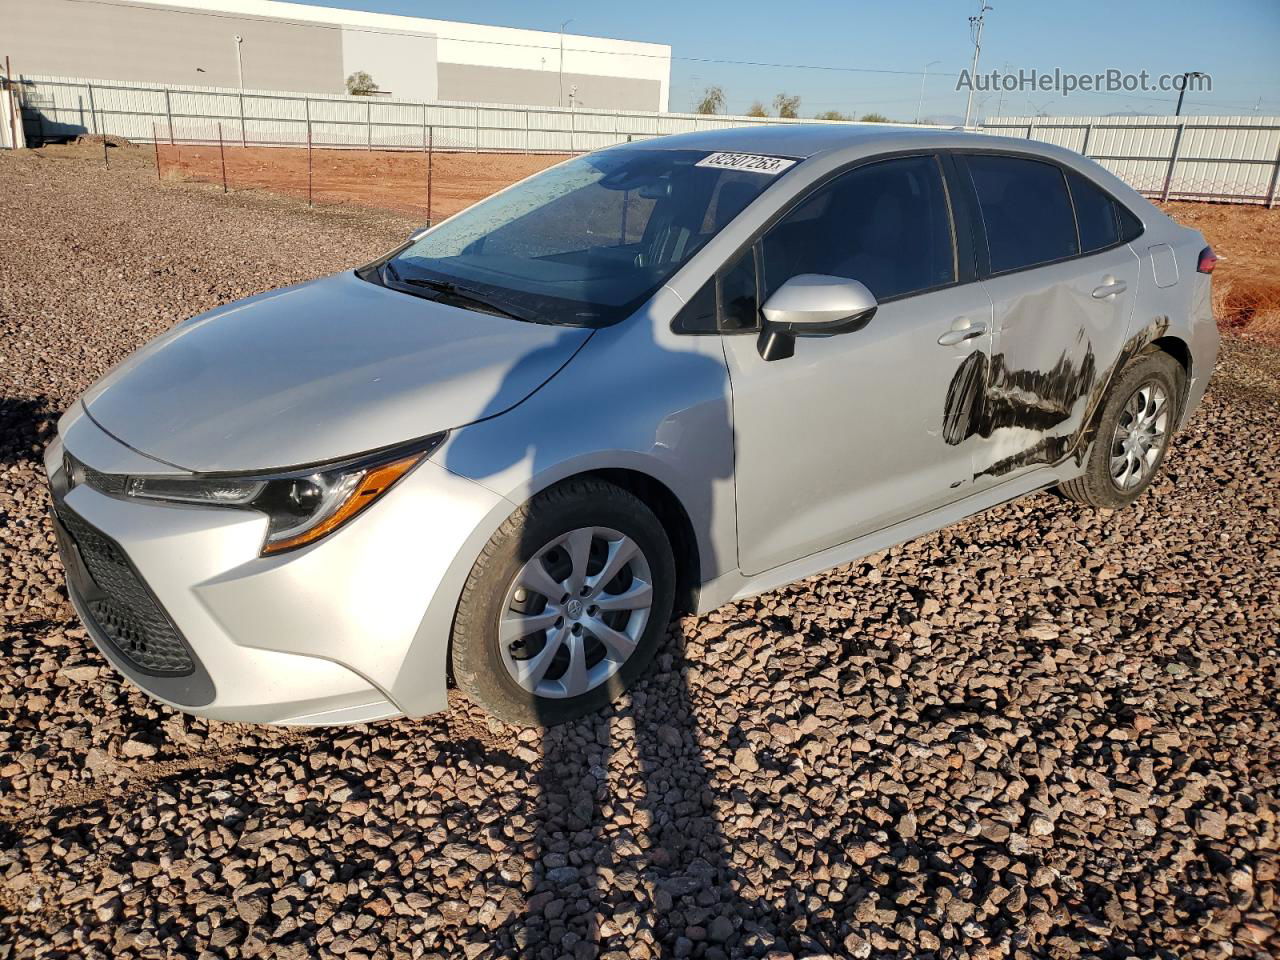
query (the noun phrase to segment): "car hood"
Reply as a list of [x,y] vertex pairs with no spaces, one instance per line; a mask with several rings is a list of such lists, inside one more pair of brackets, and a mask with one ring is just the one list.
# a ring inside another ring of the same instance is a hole
[[89,415],[108,433],[149,457],[192,471],[257,471],[328,461],[418,438],[502,413],[523,400],[555,374],[589,338],[591,330],[535,324],[446,305],[388,289],[346,273],[249,298],[186,321],[130,356],[82,397]]

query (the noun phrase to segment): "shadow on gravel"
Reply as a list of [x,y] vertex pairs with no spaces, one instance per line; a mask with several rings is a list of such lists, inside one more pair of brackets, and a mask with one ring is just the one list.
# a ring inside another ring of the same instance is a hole
[[523,917],[515,918],[507,932],[522,957],[596,957],[623,960],[637,940],[653,938],[645,956],[666,958],[762,956],[770,948],[787,946],[767,908],[739,896],[747,881],[737,875],[717,817],[707,761],[684,677],[683,636],[674,626],[659,657],[657,676],[634,687],[628,705],[544,732],[542,765],[537,776],[542,814],[534,842],[539,860]]
[[50,408],[47,398],[40,396],[33,398],[0,396],[0,466],[15,464],[24,460],[35,460],[38,464],[42,459],[44,447],[52,436],[59,414]]
[[[767,910],[738,896],[749,884],[736,874],[717,815],[710,766],[689,692],[681,627],[675,623],[657,637],[656,666],[612,707],[558,727],[554,698],[538,698],[541,762],[536,771],[535,828],[526,852],[533,861],[524,907],[492,933],[498,955],[531,958],[594,958],[625,960],[639,943],[646,943],[643,956],[665,958],[763,956],[773,945],[786,946]],[[663,386],[645,385],[662,405],[654,452],[667,445],[692,470],[704,468],[701,481],[689,480],[682,499],[701,542],[712,543],[713,483],[732,475],[732,424],[726,368],[697,347],[676,350],[657,342],[651,322],[644,316],[592,335],[613,341],[588,344],[571,363],[585,382],[601,374],[581,366],[637,362],[635,369],[664,369]],[[592,671],[607,648],[591,631],[596,621],[615,634],[631,629],[628,611],[582,606],[581,620],[529,634],[510,643],[516,662],[549,661],[536,673],[554,685],[571,683],[571,657],[581,657]],[[463,433],[450,448],[446,466],[466,476],[487,478],[522,462],[531,477],[556,468],[566,453],[550,440],[494,443],[493,435]],[[597,530],[577,559],[570,539],[559,541],[534,519],[521,533],[519,563],[538,556],[556,584],[601,575],[614,543]],[[618,371],[594,410],[576,412],[578,429],[600,429],[600,423],[624,424],[636,411],[613,406],[629,393],[626,371]],[[558,602],[571,618],[573,605],[532,589],[527,600],[516,595],[509,610],[535,616],[548,604]],[[605,594],[625,594],[637,582],[634,568],[622,565]],[[691,446],[724,437],[724,453]],[[687,584],[676,585],[677,610],[688,605]],[[703,558],[703,575],[719,570],[715,557]],[[517,380],[521,364],[537,362],[531,353],[507,375]],[[643,525],[622,534],[644,542]],[[672,542],[676,556],[691,545]],[[558,646],[554,659],[546,652],[548,644]],[[604,521],[583,517],[584,525]]]

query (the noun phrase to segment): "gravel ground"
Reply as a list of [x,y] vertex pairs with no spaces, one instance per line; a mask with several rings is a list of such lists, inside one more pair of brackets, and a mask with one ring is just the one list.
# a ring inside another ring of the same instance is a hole
[[1051,495],[1039,495],[781,591],[676,625],[653,675],[614,711],[543,734],[501,726],[457,698],[447,715],[339,730],[283,731],[193,720],[151,702],[110,671],[72,615],[62,590],[37,456],[57,412],[107,367],[181,317],[239,296],[351,265],[393,244],[411,222],[370,212],[310,211],[290,200],[155,183],[144,154],[115,150],[110,172],[78,154],[0,156],[0,598],[0,957],[609,957],[1272,957],[1280,952],[1277,675],[1280,662],[1280,351],[1229,341],[1207,402],[1170,454],[1162,480],[1130,511],[1092,514]]

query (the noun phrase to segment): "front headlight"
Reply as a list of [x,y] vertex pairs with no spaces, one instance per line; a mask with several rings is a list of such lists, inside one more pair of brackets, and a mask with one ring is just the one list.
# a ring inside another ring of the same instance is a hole
[[219,506],[242,506],[266,513],[269,523],[261,554],[268,555],[304,546],[327,536],[372,504],[441,443],[445,435],[440,433],[415,446],[316,469],[259,477],[128,477],[123,492],[129,497]]

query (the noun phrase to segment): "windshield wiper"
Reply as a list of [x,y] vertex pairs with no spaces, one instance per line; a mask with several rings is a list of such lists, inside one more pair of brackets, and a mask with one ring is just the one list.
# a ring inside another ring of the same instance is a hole
[[394,280],[402,284],[431,290],[441,295],[438,300],[450,300],[462,304],[470,304],[489,312],[526,322],[541,322],[531,315],[511,308],[448,281],[416,277],[401,278],[388,261],[386,265]]

